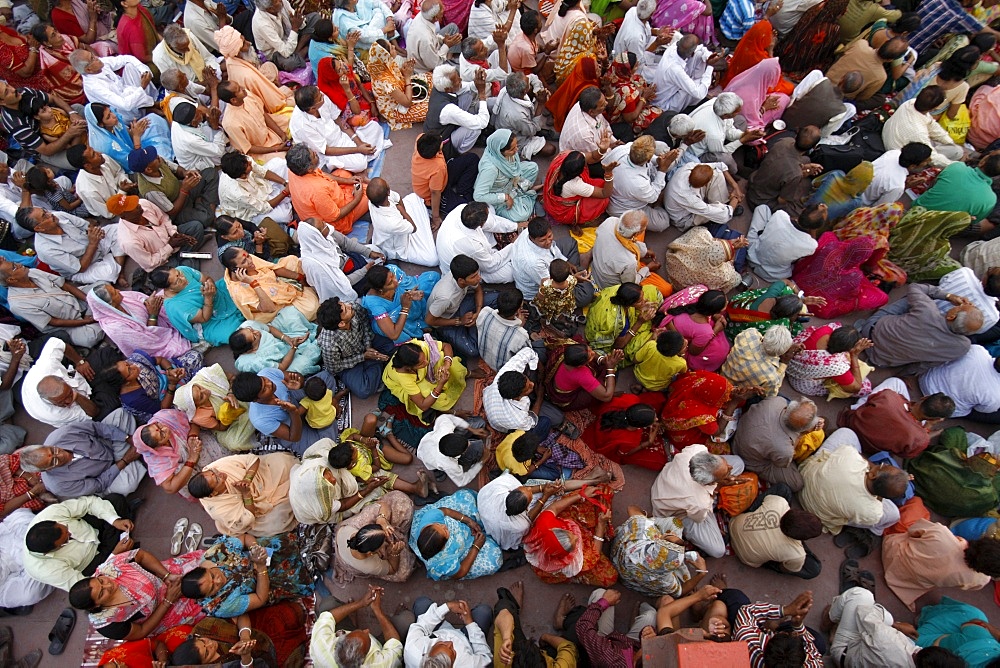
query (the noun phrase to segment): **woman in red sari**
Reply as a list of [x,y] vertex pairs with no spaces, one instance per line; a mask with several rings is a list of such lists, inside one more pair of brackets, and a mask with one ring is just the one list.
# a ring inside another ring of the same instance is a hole
[[[589,174],[584,154],[577,151],[568,151],[560,154],[553,160],[546,175],[543,193],[543,206],[547,215],[556,223],[572,225],[584,225],[593,221],[602,215],[608,207],[613,186],[613,180],[605,178],[595,178]],[[610,174],[614,165],[605,166],[606,173]]]
[[39,52],[37,40],[30,36],[23,36],[8,26],[0,26],[0,79],[15,87],[29,87],[47,92],[51,92],[51,87],[39,67]]
[[189,625],[180,625],[172,628],[157,636],[123,643],[108,650],[103,654],[98,664],[100,668],[153,668],[154,661],[161,661],[169,665],[171,653],[186,640],[194,628]]
[[100,57],[117,54],[117,46],[114,41],[104,39],[115,31],[115,14],[98,7],[98,2],[81,0],[57,0],[53,4],[49,17],[52,24],[60,33],[76,38],[82,43],[90,46]]
[[[777,41],[777,33],[769,21],[763,20],[754,24],[740,40],[735,49],[732,57],[720,83],[724,89],[736,76],[749,69],[766,59],[774,57],[774,52]],[[794,90],[794,85],[782,77],[776,86],[768,92],[783,93],[790,96]]]
[[667,438],[677,452],[692,444],[699,443],[707,444],[713,453],[720,448],[713,448],[710,438],[723,431],[731,420],[732,413],[745,397],[754,392],[754,388],[735,388],[726,378],[716,373],[696,369],[681,375],[670,385],[669,394],[661,414]]
[[550,96],[545,106],[552,114],[555,131],[561,131],[563,123],[568,113],[577,102],[582,91],[589,86],[600,86],[600,69],[597,59],[593,56],[587,55],[580,58],[567,77]]
[[[351,64],[332,56],[321,59],[317,67],[317,86],[336,106],[344,111],[344,117],[350,121],[353,117],[367,115],[368,120],[379,118],[370,83],[362,83]],[[352,125],[361,121],[360,117]],[[362,121],[361,125],[368,121]]]
[[41,71],[48,81],[50,91],[58,95],[69,104],[81,104],[86,102],[83,90],[82,77],[70,63],[69,57],[77,48],[88,48],[75,37],[63,34],[51,25],[38,23],[31,31],[40,44],[40,52],[39,56]]
[[659,472],[667,462],[661,423],[656,420],[666,401],[666,396],[660,392],[648,392],[640,394],[622,394],[597,408],[597,417],[584,433],[583,440],[595,451],[618,463],[635,465]]
[[[38,496],[46,492],[39,474],[26,472],[21,469],[20,462],[20,455],[16,453],[8,455],[0,455],[0,521],[12,511],[23,507],[35,512],[42,510],[47,504]],[[54,501],[54,496],[46,495],[47,499]]]

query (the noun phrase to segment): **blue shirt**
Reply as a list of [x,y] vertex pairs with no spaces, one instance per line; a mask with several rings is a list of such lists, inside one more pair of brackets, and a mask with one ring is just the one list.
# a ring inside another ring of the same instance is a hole
[[[248,412],[249,418],[254,427],[263,434],[270,436],[283,424],[290,425],[290,417],[286,411],[277,405],[263,404],[255,402],[250,402]],[[275,396],[280,400],[289,401],[289,392],[284,383],[284,376],[281,370],[274,368],[261,370],[257,375],[272,381],[275,386]]]

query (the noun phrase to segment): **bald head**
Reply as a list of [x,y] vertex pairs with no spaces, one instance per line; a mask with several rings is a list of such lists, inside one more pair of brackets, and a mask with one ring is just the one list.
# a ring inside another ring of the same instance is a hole
[[949,310],[945,316],[950,330],[954,333],[964,336],[970,335],[980,330],[984,323],[982,312],[975,306],[970,303],[965,303]]
[[366,189],[366,194],[370,203],[376,206],[384,206],[387,202],[390,189],[386,181],[381,178],[377,177],[370,180]]
[[711,166],[704,164],[699,164],[692,169],[689,178],[689,184],[695,188],[701,188],[707,185],[712,179],[714,172],[713,168]]
[[844,74],[838,86],[842,93],[846,95],[851,95],[857,92],[863,86],[864,80],[862,73],[859,71],[854,70]]
[[64,380],[56,376],[49,375],[43,378],[38,383],[37,390],[40,397],[45,401],[50,404],[61,407],[68,407],[73,401],[74,392]]
[[816,126],[812,125],[807,125],[799,129],[796,136],[795,144],[798,151],[804,154],[813,149],[819,142],[822,137],[820,129]]
[[689,58],[700,43],[700,39],[696,36],[692,34],[685,34],[679,41],[677,45],[677,51],[681,58],[685,59]]
[[817,407],[815,403],[807,398],[802,400],[789,402],[784,414],[785,425],[792,431],[801,433],[812,430],[816,423],[817,419]]

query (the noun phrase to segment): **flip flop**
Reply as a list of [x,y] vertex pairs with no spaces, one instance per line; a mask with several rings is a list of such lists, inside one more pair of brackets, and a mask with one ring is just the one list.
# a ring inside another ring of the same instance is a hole
[[839,548],[846,548],[857,543],[857,538],[853,531],[848,527],[845,527],[839,534],[834,537],[833,541],[835,546]]
[[871,571],[863,570],[858,572],[856,580],[858,586],[863,588],[871,592],[873,596],[876,594],[876,582],[874,574]]
[[203,536],[203,531],[202,526],[198,523],[191,523],[184,541],[184,547],[186,552],[189,553],[199,549],[200,543]]
[[67,641],[71,635],[76,623],[76,611],[72,608],[65,608],[60,614],[48,636],[50,643],[48,651],[51,655],[59,655],[63,653],[65,649]]
[[201,539],[200,545],[200,549],[205,550],[209,549],[221,538],[221,534],[215,534],[212,536],[208,536]]
[[171,548],[170,552],[171,556],[176,556],[180,553],[189,524],[189,520],[185,517],[180,517],[175,523],[171,541]]
[[862,530],[857,533],[856,537],[856,543],[845,550],[845,555],[851,559],[860,559],[869,555],[874,549],[876,538],[871,532]]
[[839,575],[839,592],[842,593],[853,587],[858,585],[859,563],[853,559],[845,559],[840,566]]

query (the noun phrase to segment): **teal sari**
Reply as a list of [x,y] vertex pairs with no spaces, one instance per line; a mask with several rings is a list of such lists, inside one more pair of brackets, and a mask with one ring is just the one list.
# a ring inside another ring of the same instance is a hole
[[244,319],[230,295],[224,279],[216,280],[216,292],[213,302],[213,314],[209,321],[200,325],[200,329],[191,323],[191,319],[196,316],[204,304],[204,297],[201,292],[202,274],[197,270],[180,265],[177,270],[183,273],[189,283],[175,296],[164,300],[163,307],[173,325],[182,336],[195,343],[204,340],[214,346],[224,345],[228,344],[229,337],[239,328]]
[[[315,340],[317,326],[309,322],[293,305],[282,309],[269,325],[292,338],[308,335],[309,339],[299,346],[287,371],[299,373],[305,376],[317,373],[320,369],[319,363],[323,352]],[[257,350],[242,354],[234,360],[236,369],[242,372],[257,373],[266,368],[276,368],[290,349],[289,345],[271,334],[268,325],[251,320],[242,322],[240,328],[259,330],[261,337]]]
[[920,647],[929,647],[935,643],[964,659],[971,668],[982,668],[1000,656],[1000,645],[984,627],[966,623],[975,620],[988,622],[986,615],[974,606],[944,597],[939,604],[923,608],[917,625],[919,636],[916,642]]

